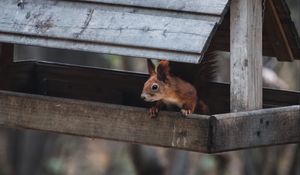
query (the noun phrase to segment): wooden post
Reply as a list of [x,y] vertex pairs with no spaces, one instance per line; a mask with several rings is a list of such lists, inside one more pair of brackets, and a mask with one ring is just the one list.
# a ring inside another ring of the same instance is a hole
[[262,4],[261,0],[232,0],[231,2],[230,21],[230,35],[231,67],[231,111],[233,112],[258,109],[262,107]]

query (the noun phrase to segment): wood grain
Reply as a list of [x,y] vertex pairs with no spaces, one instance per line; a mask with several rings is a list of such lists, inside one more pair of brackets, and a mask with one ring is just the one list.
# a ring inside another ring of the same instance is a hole
[[141,108],[84,101],[27,94],[4,91],[0,91],[0,126],[22,129],[31,129],[96,138],[101,138],[126,142],[152,145],[200,152],[213,153],[249,148],[272,145],[294,143],[300,143],[300,105],[245,112],[223,114],[211,116],[192,115],[188,118],[183,118],[179,112],[161,112],[157,119],[153,119],[149,118],[146,108]]
[[[0,20],[0,27],[1,31],[6,32],[18,33],[24,35],[30,35],[42,37],[47,37],[67,39],[73,39],[81,41],[97,42],[110,44],[125,45],[140,47],[152,48],[199,53],[204,46],[207,39],[214,27],[214,24],[206,21],[186,20],[175,18],[163,17],[126,13],[104,11],[95,9],[73,9],[76,7],[66,4],[61,4],[61,6],[48,4],[38,4],[28,3],[27,8],[23,10],[19,10],[18,14],[10,13],[14,10],[18,10],[13,3],[5,4],[1,2],[2,10]],[[60,19],[65,13],[63,20]],[[189,41],[194,44],[186,42]]]
[[[200,19],[180,18],[177,15],[173,17],[169,16],[144,14],[126,10],[122,11],[122,6],[117,10],[113,10],[117,7],[107,9],[101,8],[102,4],[96,3],[97,5],[79,2],[44,0],[28,0],[24,9],[19,9],[14,0],[4,0],[0,2],[0,27],[0,41],[4,42],[51,47],[66,49],[74,49],[79,50],[131,56],[147,58],[165,59],[169,59],[177,61],[198,63],[206,49],[216,28],[216,20],[212,18]],[[209,16],[200,14],[197,16]]]
[[232,112],[247,110],[259,109],[262,108],[262,5],[260,0],[247,1],[233,0],[231,3],[230,20],[231,18],[230,27],[230,33],[231,71],[231,78],[230,82],[231,86],[231,95],[230,99]]
[[151,119],[148,114],[146,108],[140,108],[83,101],[33,95],[0,91],[0,125],[7,127],[20,128],[25,128],[69,134],[97,138],[102,138],[135,143],[139,143],[174,148],[203,152],[207,152],[208,135],[209,125],[207,116],[194,116],[191,118],[183,118],[180,113],[168,112],[161,112],[157,119]]
[[[196,0],[187,0],[183,1],[179,0],[171,0],[173,1],[165,0],[149,0],[145,1],[137,0],[82,0],[80,1],[86,2],[96,2],[113,4],[120,5],[136,6],[148,8],[155,8],[167,10],[173,10],[177,11],[190,12],[206,14],[218,15],[222,15],[222,14],[228,3],[228,0],[200,0],[202,1]],[[80,0],[72,0],[74,1],[78,1]]]
[[218,152],[241,149],[248,148],[252,148],[262,146],[293,143],[300,143],[300,105],[296,105],[294,106],[285,107],[279,108],[273,108],[260,110],[245,112],[222,114],[214,116],[213,123],[214,128],[213,133],[213,143],[212,152]]

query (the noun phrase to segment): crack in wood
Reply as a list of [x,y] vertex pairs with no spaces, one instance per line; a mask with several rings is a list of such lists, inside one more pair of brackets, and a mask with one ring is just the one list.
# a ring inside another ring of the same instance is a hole
[[94,11],[94,9],[88,9],[87,15],[83,25],[81,28],[81,31],[78,33],[74,34],[75,38],[78,38],[87,28],[92,18]]

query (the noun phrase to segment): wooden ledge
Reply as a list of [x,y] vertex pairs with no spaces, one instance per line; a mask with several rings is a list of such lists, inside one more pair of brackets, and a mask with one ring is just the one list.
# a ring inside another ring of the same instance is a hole
[[0,125],[15,128],[25,128],[56,132],[60,133],[91,137],[96,138],[102,138],[128,142],[139,143],[183,149],[203,152],[207,152],[208,132],[209,131],[208,116],[202,116],[186,119],[181,117],[179,113],[166,112],[162,112],[160,117],[156,119],[151,119],[148,114],[146,108],[140,108],[83,101],[35,95],[31,95],[20,93],[15,93],[4,91],[0,91]]
[[253,147],[300,142],[300,105],[285,107],[259,110],[255,111],[214,115],[216,116],[193,115],[188,118],[183,118],[178,112],[161,112],[157,119],[150,119],[145,108],[141,108],[84,101],[27,94],[4,91],[0,91],[0,125],[4,127],[19,128],[26,128],[96,138],[101,138],[127,142],[144,144],[209,153],[213,153]]
[[285,107],[264,109],[246,112],[231,113],[225,114],[215,115],[213,121],[213,132],[212,145],[211,152],[220,152],[239,149],[247,148],[251,148],[263,146],[292,143],[300,143],[300,105],[294,105]]

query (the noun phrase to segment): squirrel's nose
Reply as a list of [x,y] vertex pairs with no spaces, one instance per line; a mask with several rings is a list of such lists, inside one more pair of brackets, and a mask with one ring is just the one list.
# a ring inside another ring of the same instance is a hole
[[145,100],[146,98],[145,94],[141,94],[141,99]]

